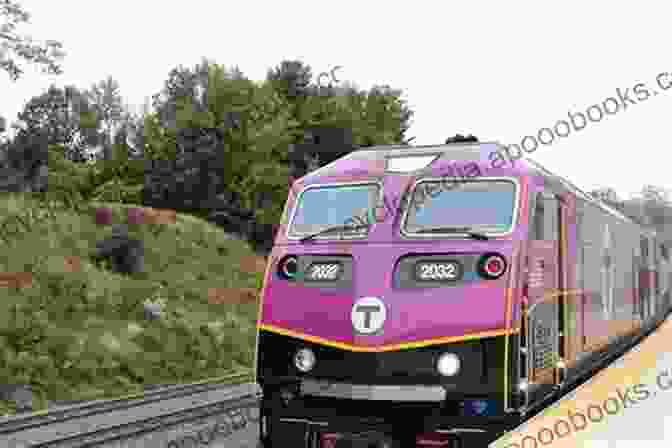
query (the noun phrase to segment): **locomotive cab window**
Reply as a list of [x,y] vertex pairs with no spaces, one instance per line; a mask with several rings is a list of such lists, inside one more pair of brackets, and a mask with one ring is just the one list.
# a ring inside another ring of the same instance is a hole
[[[352,184],[340,184],[309,186],[301,193],[297,201],[297,205],[290,220],[289,235],[293,238],[298,238],[318,232],[326,231],[322,238],[339,238],[344,235],[364,237],[368,232],[367,225],[372,223],[371,214],[379,197],[381,189],[377,183],[366,183]],[[333,227],[337,228],[350,226],[352,230],[343,229],[339,232],[327,232]]]
[[441,180],[424,180],[416,184],[412,192],[410,204],[406,209],[401,228],[405,235],[458,235],[461,229],[488,234],[503,235],[512,231],[515,224],[518,205],[518,185],[512,179],[486,179],[464,180],[456,184],[446,184]]

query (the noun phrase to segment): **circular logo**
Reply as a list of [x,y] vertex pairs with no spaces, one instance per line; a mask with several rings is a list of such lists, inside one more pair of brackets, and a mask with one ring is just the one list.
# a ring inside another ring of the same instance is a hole
[[372,334],[382,329],[384,323],[386,319],[386,308],[384,303],[379,298],[373,297],[366,297],[358,299],[353,306],[351,314],[351,319],[354,329],[361,334]]

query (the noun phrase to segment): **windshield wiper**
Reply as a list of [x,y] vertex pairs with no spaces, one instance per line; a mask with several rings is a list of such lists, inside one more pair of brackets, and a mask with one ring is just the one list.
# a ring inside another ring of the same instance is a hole
[[318,232],[308,235],[299,239],[300,242],[304,242],[312,239],[318,236],[329,233],[337,231],[359,230],[365,228],[369,229],[369,225],[365,225],[361,224],[362,225],[341,225],[329,227]]
[[417,233],[461,233],[465,234],[474,239],[480,240],[484,241],[489,240],[489,237],[482,233],[476,232],[470,227],[450,227],[447,226],[443,227],[431,227],[422,229],[417,231]]

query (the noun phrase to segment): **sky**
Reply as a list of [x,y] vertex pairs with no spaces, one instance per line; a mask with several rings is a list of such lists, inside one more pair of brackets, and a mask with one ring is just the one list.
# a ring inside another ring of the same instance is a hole
[[[648,183],[672,189],[669,151],[672,128],[667,122],[672,105],[672,89],[664,91],[656,83],[657,74],[672,71],[670,27],[672,2],[629,2],[583,1],[541,2],[523,1],[415,2],[343,1],[336,3],[295,1],[287,3],[263,2],[219,2],[192,0],[187,3],[152,0],[132,1],[22,0],[22,4],[32,15],[31,25],[22,29],[38,39],[61,40],[67,53],[62,76],[48,76],[31,67],[17,83],[0,73],[0,114],[12,122],[28,100],[54,83],[87,87],[111,74],[119,82],[126,102],[138,108],[161,88],[171,69],[179,65],[191,67],[205,57],[228,66],[236,65],[251,79],[262,81],[268,69],[287,59],[300,59],[311,66],[315,75],[341,65],[336,77],[367,89],[378,83],[404,90],[404,97],[415,112],[408,136],[416,136],[414,144],[436,144],[457,133],[476,135],[479,139],[513,145],[547,127],[604,101],[609,112],[601,120],[595,107],[590,114],[597,120],[531,152],[531,158],[586,190],[608,186],[627,198]],[[632,89],[640,82],[661,93],[639,102]],[[618,88],[636,104],[617,105],[608,97],[618,98]],[[543,130],[541,139],[547,142],[550,134]],[[567,128],[559,124],[559,133],[568,134]],[[661,81],[672,84],[672,73]],[[529,137],[524,145],[532,151]]]

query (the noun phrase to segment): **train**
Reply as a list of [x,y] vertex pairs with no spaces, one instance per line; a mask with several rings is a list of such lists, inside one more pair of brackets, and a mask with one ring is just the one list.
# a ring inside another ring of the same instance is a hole
[[499,142],[459,142],[424,146],[377,146],[358,149],[304,176],[292,184],[268,262],[260,298],[255,361],[256,379],[262,390],[260,439],[265,447],[391,446],[458,446],[466,440],[473,446],[494,440],[595,369],[609,357],[626,350],[664,321],[671,308],[669,285],[672,281],[669,246],[651,228],[645,227],[528,158],[495,160],[507,151]]

